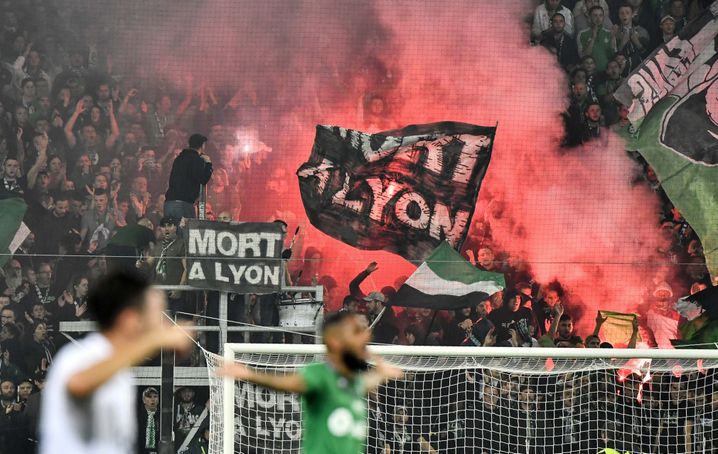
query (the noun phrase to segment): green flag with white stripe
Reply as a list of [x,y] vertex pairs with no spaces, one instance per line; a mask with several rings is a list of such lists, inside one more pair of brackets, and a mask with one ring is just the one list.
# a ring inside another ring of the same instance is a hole
[[476,268],[464,258],[447,243],[443,241],[407,280],[392,299],[392,305],[403,307],[416,307],[429,308],[437,310],[454,309],[471,306],[485,299],[504,288],[505,282],[503,274],[483,271]]
[[27,206],[23,199],[19,198],[0,199],[0,213],[2,213],[0,217],[0,266],[4,266],[10,258],[10,252],[9,247],[19,229],[26,211]]

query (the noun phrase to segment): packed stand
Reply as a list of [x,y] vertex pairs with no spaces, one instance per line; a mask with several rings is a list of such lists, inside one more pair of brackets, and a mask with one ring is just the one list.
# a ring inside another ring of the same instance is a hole
[[[238,203],[238,173],[248,181],[261,181],[275,195],[287,194],[287,171],[278,167],[268,179],[257,170],[272,148],[260,140],[258,129],[232,126],[235,120],[256,107],[256,92],[248,85],[225,95],[188,76],[179,86],[121,76],[99,41],[84,39],[66,24],[53,1],[4,2],[0,22],[0,161],[2,165],[1,200],[20,196],[29,206],[24,220],[31,232],[3,267],[0,288],[2,402],[5,413],[1,436],[23,452],[32,437],[43,379],[56,351],[68,341],[58,330],[60,322],[89,320],[85,301],[90,283],[111,268],[135,267],[153,276],[157,284],[186,284],[180,219],[164,216],[165,193],[172,163],[186,145],[190,131],[208,130],[207,154],[216,165],[207,196],[208,217],[222,221],[241,220],[243,207]],[[375,342],[411,345],[587,346],[601,346],[599,314],[595,332],[583,339],[573,329],[574,317],[594,317],[582,312],[559,282],[535,283],[526,264],[516,263],[492,244],[490,230],[477,219],[463,253],[480,269],[505,273],[508,290],[455,312],[421,309],[385,310],[403,279],[390,286],[365,292],[361,282],[378,268],[372,263],[344,290],[320,264],[324,251],[305,244],[289,268],[296,284],[323,284],[328,303],[365,313],[368,325],[374,324]],[[531,22],[531,40],[555,54],[570,82],[570,105],[565,115],[567,147],[600,137],[603,127],[617,129],[627,124],[627,112],[612,101],[612,94],[641,59],[672,36],[708,2],[695,0],[649,1],[549,0],[537,6]],[[671,265],[658,268],[642,304],[647,315],[634,330],[652,346],[667,346],[666,325],[678,335],[679,318],[672,306],[678,296],[710,286],[700,241],[662,191],[651,168],[644,163],[644,172],[636,176],[636,185],[648,184],[663,201],[664,220],[660,227],[665,240],[660,252]],[[277,325],[276,296],[231,295],[234,321],[262,325]],[[176,314],[217,316],[217,296],[174,291],[167,295]],[[377,94],[363,99],[358,113],[362,124],[368,132],[396,127],[384,97]],[[250,336],[252,341],[292,342],[294,337],[263,333]],[[156,392],[143,392],[141,407],[151,414]],[[237,160],[236,149],[250,146],[256,151]],[[187,365],[201,365],[200,354],[193,355]]]

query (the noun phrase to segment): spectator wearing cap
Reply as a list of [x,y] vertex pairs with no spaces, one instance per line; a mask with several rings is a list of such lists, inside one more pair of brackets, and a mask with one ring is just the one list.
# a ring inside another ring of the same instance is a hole
[[670,15],[666,15],[661,19],[659,27],[661,31],[659,34],[659,38],[656,47],[660,45],[664,44],[668,42],[675,37],[677,33],[676,24],[676,19]]
[[567,34],[573,36],[574,34],[573,16],[570,10],[561,4],[561,0],[545,0],[543,3],[537,6],[534,12],[532,27],[532,40],[539,40],[543,32],[551,28],[552,17],[557,13],[562,14],[565,20],[565,25],[564,29]]
[[138,419],[138,438],[137,443],[138,453],[145,454],[156,454],[158,450],[158,443],[160,422],[159,401],[159,394],[156,388],[152,387],[148,387],[142,393],[142,407],[139,412]]
[[396,342],[399,333],[394,313],[390,306],[386,306],[387,300],[386,296],[381,292],[377,291],[373,291],[363,298],[366,304],[366,312],[370,325],[374,323],[373,332],[373,341],[387,344]]
[[207,138],[199,134],[193,134],[189,139],[189,148],[183,150],[174,161],[171,170],[164,208],[164,214],[178,219],[185,218],[196,218],[196,211],[194,205],[198,198],[201,185],[206,185],[211,178],[213,169],[210,157],[205,153]]
[[372,261],[368,266],[351,281],[349,287],[351,297],[355,300],[359,300],[365,302],[365,310],[370,324],[375,322],[381,313],[381,318],[374,327],[374,341],[381,343],[392,343],[398,335],[398,329],[395,315],[392,309],[386,306],[387,300],[386,295],[378,291],[372,291],[367,295],[361,290],[360,286],[363,281],[378,269],[378,264]]

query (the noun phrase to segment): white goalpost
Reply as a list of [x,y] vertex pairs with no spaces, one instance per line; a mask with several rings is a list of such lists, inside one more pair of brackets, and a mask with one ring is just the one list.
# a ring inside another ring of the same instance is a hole
[[[368,411],[366,452],[382,454],[417,453],[598,453],[610,448],[622,453],[718,453],[718,350],[582,349],[544,348],[389,346],[370,346],[371,351],[406,370],[406,379],[389,383],[367,398]],[[207,352],[207,363],[210,370],[210,454],[300,453],[301,449],[301,410],[299,398],[213,375],[212,371],[224,361],[239,361],[249,366],[279,374],[293,372],[307,364],[324,360],[325,346],[316,344],[226,344],[224,358]]]

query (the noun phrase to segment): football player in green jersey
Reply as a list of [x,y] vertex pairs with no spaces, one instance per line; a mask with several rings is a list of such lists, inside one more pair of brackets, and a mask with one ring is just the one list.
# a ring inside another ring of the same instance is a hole
[[[363,454],[367,435],[367,419],[366,395],[387,381],[400,378],[404,375],[400,369],[386,364],[378,357],[371,357],[366,347],[372,335],[363,320],[356,314],[348,312],[338,312],[327,317],[323,327],[323,340],[327,348],[326,362],[307,365],[296,374],[284,375],[260,373],[238,363],[227,364],[217,373],[269,388],[277,391],[300,394],[302,398],[303,424],[303,453],[308,454]],[[369,366],[370,359],[374,367]]]

